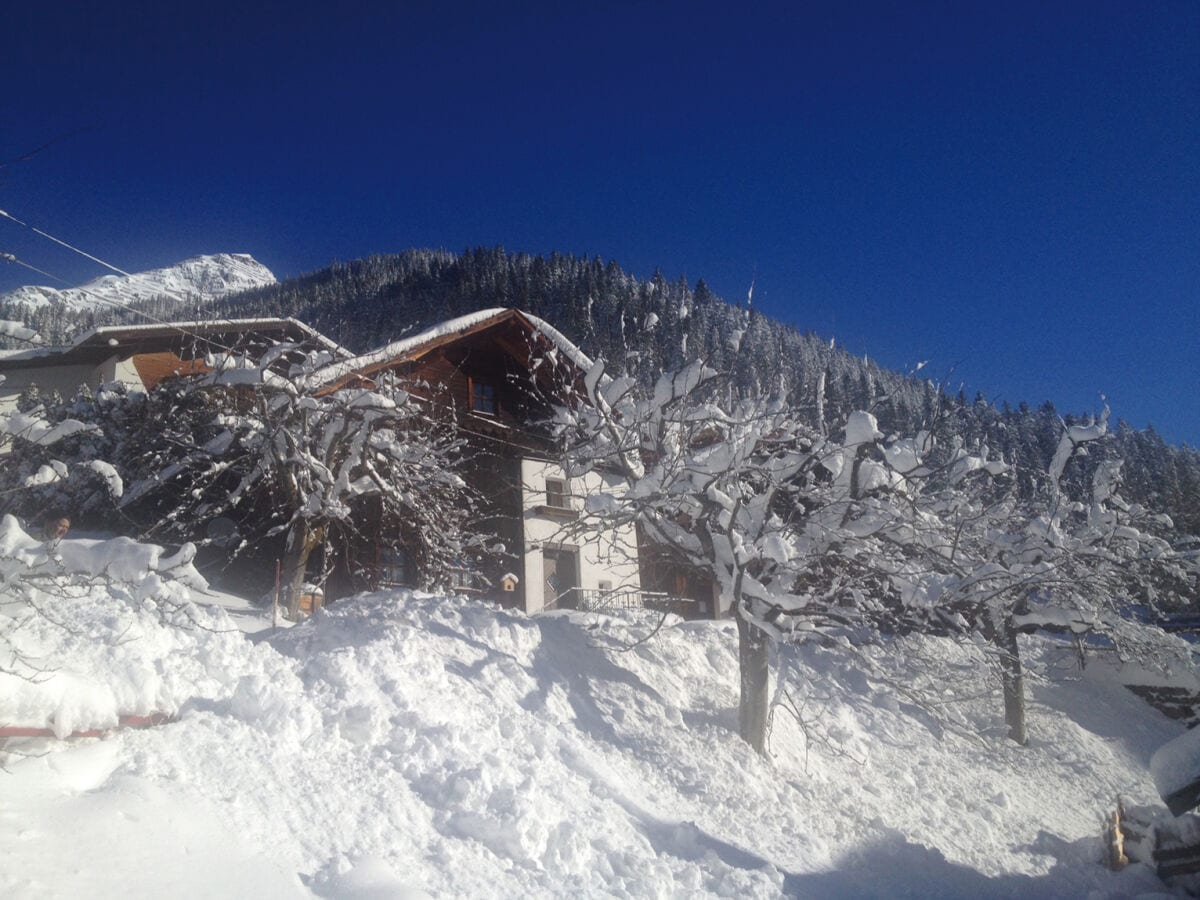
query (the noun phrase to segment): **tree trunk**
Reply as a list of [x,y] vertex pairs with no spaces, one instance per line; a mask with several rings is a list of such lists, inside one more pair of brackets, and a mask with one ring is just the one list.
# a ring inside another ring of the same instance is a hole
[[1028,743],[1026,724],[1023,673],[1022,665],[1019,653],[1018,634],[1011,620],[1007,618],[997,624],[994,640],[1001,653],[1000,663],[1006,723],[1009,729],[1009,737],[1023,747]]
[[739,661],[740,683],[739,708],[739,734],[759,755],[765,755],[768,707],[769,651],[770,643],[766,634],[755,625],[736,615],[739,639]]
[[301,598],[309,557],[320,541],[320,531],[309,526],[307,521],[297,520],[290,531],[287,548],[282,563],[282,600],[286,605],[288,618],[295,621],[298,617]]

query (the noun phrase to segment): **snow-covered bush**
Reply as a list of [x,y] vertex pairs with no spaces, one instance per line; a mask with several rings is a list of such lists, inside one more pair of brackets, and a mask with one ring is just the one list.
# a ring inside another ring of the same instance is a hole
[[[17,412],[7,417],[9,436],[6,465],[0,468],[0,493],[6,498],[5,510],[35,524],[48,516],[69,515],[74,525],[136,534],[136,523],[113,514],[123,493],[130,460],[142,459],[157,443],[171,440],[163,431],[167,417],[140,392],[128,392],[123,385],[109,385],[94,392],[84,386],[70,401],[42,401],[36,391],[28,392],[36,400],[32,405],[19,403]],[[52,436],[53,440],[38,439],[42,433]],[[30,421],[43,423],[31,428]]]
[[[43,540],[29,535],[11,514],[0,517],[0,723],[53,727],[61,735],[79,728],[115,725],[117,715],[169,711],[191,692],[187,664],[167,657],[207,639],[222,628],[232,628],[192,605],[190,590],[206,586],[192,564],[195,548],[188,544],[174,552],[126,538]],[[192,669],[206,665],[194,659]]]
[[[140,643],[136,638],[150,626],[172,636],[166,643],[185,644],[195,638],[186,635],[212,627],[210,616],[192,606],[189,589],[206,585],[192,564],[196,549],[188,543],[173,552],[124,537],[109,540],[65,539],[59,530],[32,536],[10,512],[0,517],[0,722],[39,726],[49,722],[62,734],[79,727],[113,724],[117,715],[170,708],[156,679],[163,666],[163,641]],[[30,518],[96,512],[85,500],[100,493],[109,512],[123,492],[123,480],[105,456],[120,445],[124,431],[106,432],[98,423],[97,408],[135,409],[104,390],[99,397],[86,396],[48,410],[38,397],[29,396],[14,410],[0,415],[0,451],[6,460],[1,475],[6,509],[24,511]],[[125,685],[119,690],[105,684],[111,676]]]

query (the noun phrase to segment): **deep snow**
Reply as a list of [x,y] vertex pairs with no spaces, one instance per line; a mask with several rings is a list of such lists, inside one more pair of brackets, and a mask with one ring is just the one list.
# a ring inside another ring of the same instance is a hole
[[[123,640],[101,652],[65,640],[67,688],[49,695],[79,723],[109,713],[95,697],[179,712],[173,724],[96,739],[20,744],[40,757],[9,756],[0,799],[0,897],[256,896],[419,897],[1127,896],[1164,889],[1141,865],[1114,876],[1101,866],[1100,818],[1120,794],[1139,804],[1159,802],[1147,769],[1154,750],[1183,730],[1122,688],[1117,673],[1098,659],[1081,674],[1069,655],[1053,643],[1031,639],[1025,649],[1047,677],[1032,686],[1030,748],[1006,742],[998,702],[973,650],[930,637],[902,642],[911,672],[943,683],[959,727],[953,730],[850,668],[835,652],[813,647],[799,655],[795,697],[810,720],[807,730],[777,713],[769,760],[759,759],[735,736],[736,636],[732,624],[670,621],[654,639],[623,651],[658,622],[649,613],[524,616],[464,600],[394,591],[345,600],[297,628],[245,638],[219,609],[198,614],[203,626],[180,634],[152,617],[109,610]],[[12,680],[0,683],[0,717],[36,706]]]

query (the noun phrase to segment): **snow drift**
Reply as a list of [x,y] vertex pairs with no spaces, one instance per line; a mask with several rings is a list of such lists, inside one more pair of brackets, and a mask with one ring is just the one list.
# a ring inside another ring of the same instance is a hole
[[796,656],[792,698],[805,724],[777,714],[769,759],[758,758],[736,735],[736,636],[732,623],[670,621],[653,640],[628,648],[658,622],[649,614],[526,616],[465,600],[393,591],[355,598],[259,645],[220,630],[221,613],[185,635],[150,618],[116,617],[114,627],[128,628],[144,675],[98,655],[78,665],[79,678],[109,678],[130,687],[149,671],[155,694],[121,698],[151,704],[193,687],[172,725],[56,748],[47,758],[10,760],[15,816],[0,816],[0,895],[117,896],[164,890],[155,861],[169,862],[173,896],[211,895],[236,884],[263,896],[640,896],[1055,896],[1151,890],[1159,883],[1141,866],[1113,876],[1100,866],[1099,817],[1120,792],[1135,802],[1155,801],[1148,765],[1152,750],[1182,730],[1124,690],[1107,667],[1095,662],[1080,677],[1052,643],[1030,641],[1030,657],[1058,678],[1033,690],[1033,744],[1022,749],[1004,740],[999,708],[972,650],[928,637],[905,641],[903,666],[946,684],[959,727],[950,729],[848,666],[836,652],[813,647]]

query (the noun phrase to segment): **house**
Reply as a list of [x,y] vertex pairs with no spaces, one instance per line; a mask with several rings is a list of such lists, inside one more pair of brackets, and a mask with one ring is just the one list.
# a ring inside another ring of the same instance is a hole
[[[651,564],[632,526],[601,533],[582,530],[579,512],[589,493],[620,493],[617,479],[599,472],[569,479],[559,465],[547,425],[557,404],[568,402],[592,363],[589,358],[549,324],[514,309],[491,309],[459,317],[356,357],[295,319],[244,319],[95,328],[67,347],[0,354],[0,412],[13,406],[29,385],[70,396],[81,386],[116,382],[145,391],[170,377],[205,373],[213,356],[230,353],[252,357],[282,342],[327,352],[331,361],[317,372],[318,390],[333,391],[346,386],[370,387],[386,377],[400,379],[408,392],[450,416],[469,449],[467,479],[484,501],[480,530],[494,534],[500,546],[480,559],[465,560],[455,576],[456,589],[529,612],[558,608],[591,608],[671,602],[681,613],[707,614],[706,604],[678,605],[677,595],[690,584],[674,570]],[[376,536],[366,543],[356,539],[335,562],[326,590],[328,600],[380,586],[417,584],[418,574],[396,537],[368,526],[358,531]]]
[[131,389],[149,390],[168,377],[208,372],[205,357],[232,352],[251,356],[282,342],[328,351],[335,358],[347,358],[350,353],[300,321],[289,318],[262,318],[94,327],[67,346],[0,352],[0,413],[12,409],[20,395],[34,384],[43,395],[55,392],[69,398],[83,385],[93,388],[103,384],[120,383]]
[[[319,375],[330,391],[353,384],[368,386],[384,376],[396,376],[414,394],[454,415],[457,427],[470,446],[472,463],[466,477],[486,500],[484,528],[495,532],[505,548],[492,558],[463,569],[457,588],[530,612],[554,608],[598,607],[608,602],[642,603],[637,536],[632,527],[607,533],[587,533],[578,528],[579,510],[588,493],[616,490],[615,480],[598,473],[570,479],[556,463],[547,427],[555,403],[562,402],[592,362],[548,323],[513,309],[491,309],[460,317],[366,354],[329,365]],[[330,596],[376,585],[408,582],[412,577],[403,553],[381,546],[362,548],[342,567]]]

